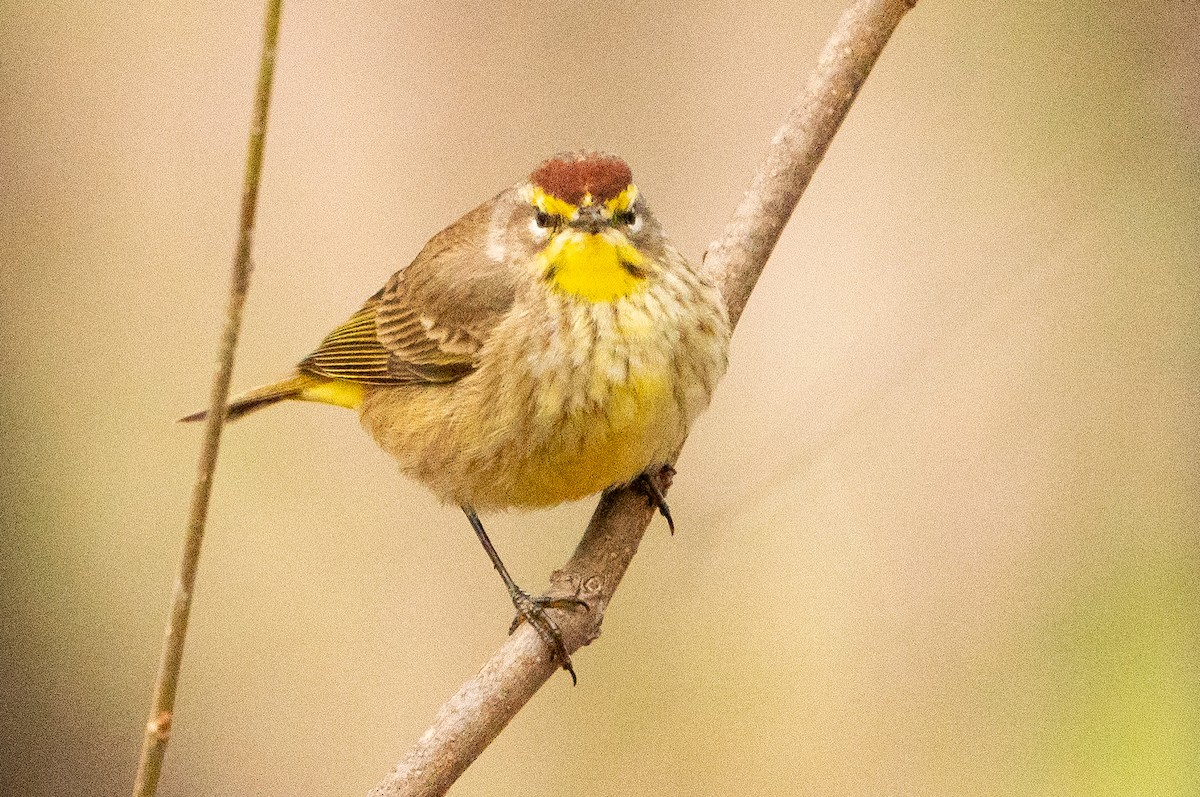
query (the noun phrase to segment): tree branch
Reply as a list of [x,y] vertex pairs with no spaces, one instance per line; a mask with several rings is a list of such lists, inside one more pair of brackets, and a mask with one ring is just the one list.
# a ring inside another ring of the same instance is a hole
[[[705,258],[705,267],[720,286],[735,326],[776,242],[858,92],[893,31],[917,0],[857,0],[844,12],[809,81],[776,136],[749,189],[721,237],[710,246]],[[465,683],[439,711],[430,726],[389,776],[370,792],[370,797],[442,796],[556,670],[558,665],[539,635],[525,623],[508,638],[474,678]],[[587,612],[555,611],[569,653],[597,638],[606,607],[632,559],[653,514],[644,497],[625,489],[604,494],[573,557],[551,576],[550,596],[579,596],[590,606]]]
[[239,236],[232,267],[225,321],[212,386],[206,423],[190,505],[183,548],[172,593],[169,615],[133,793],[134,797],[150,797],[155,794],[169,738],[188,622],[227,403],[235,354],[252,267],[251,251],[281,12],[281,0],[268,0],[265,16],[263,44],[253,117],[249,136],[239,223]]

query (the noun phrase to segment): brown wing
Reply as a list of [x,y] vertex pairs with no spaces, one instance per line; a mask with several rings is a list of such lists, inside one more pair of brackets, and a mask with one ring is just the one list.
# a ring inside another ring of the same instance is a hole
[[516,289],[516,270],[506,261],[500,264],[488,256],[488,231],[497,202],[505,201],[505,193],[472,211],[433,238],[410,265],[399,272],[350,319],[331,333],[316,351],[299,365],[303,371],[370,384],[446,383],[462,378],[476,368],[476,356],[497,322],[511,309]]
[[351,318],[328,335],[316,350],[299,364],[300,370],[325,376],[372,384],[398,384],[403,382],[389,372],[389,353],[379,342],[375,331],[376,311],[381,291],[369,299]]

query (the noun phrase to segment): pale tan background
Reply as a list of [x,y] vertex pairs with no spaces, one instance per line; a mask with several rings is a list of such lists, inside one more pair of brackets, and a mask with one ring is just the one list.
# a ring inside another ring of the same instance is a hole
[[[1200,792],[1198,408],[1200,259],[1200,12],[1191,0],[1066,4],[924,1],[890,44],[781,242],[737,333],[729,375],[688,444],[672,499],[679,535],[654,524],[595,646],[577,655],[580,685],[557,676],[463,779],[455,794],[1194,795]],[[3,495],[1,793],[19,795],[124,794],[132,778],[200,434],[172,421],[205,401],[223,304],[261,25],[259,4],[15,3],[0,12]],[[843,5],[829,2],[640,4],[291,3],[285,13],[252,287],[235,382],[243,388],[282,374],[441,227],[554,152],[584,144],[623,153],[677,243],[697,257],[726,219]],[[291,405],[234,426],[225,440],[163,794],[359,795],[380,778],[444,699],[502,639],[511,607],[462,517],[398,475],[343,410]],[[491,520],[495,540],[522,582],[536,588],[573,547],[593,501]]]

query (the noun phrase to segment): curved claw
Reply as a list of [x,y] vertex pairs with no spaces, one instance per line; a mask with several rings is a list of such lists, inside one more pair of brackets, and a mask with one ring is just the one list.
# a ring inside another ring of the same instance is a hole
[[667,521],[671,535],[675,534],[675,526],[664,492],[671,484],[676,471],[671,465],[664,465],[655,475],[645,471],[634,480],[633,485],[647,496],[648,506],[655,507],[658,511]]
[[512,597],[517,613],[508,631],[510,635],[517,629],[522,622],[528,622],[554,651],[563,668],[571,675],[573,685],[577,685],[577,677],[569,654],[563,641],[560,629],[545,610],[551,608],[570,610],[581,607],[587,612],[590,608],[587,603],[581,599],[569,597],[554,598],[547,596],[531,597],[523,591]]

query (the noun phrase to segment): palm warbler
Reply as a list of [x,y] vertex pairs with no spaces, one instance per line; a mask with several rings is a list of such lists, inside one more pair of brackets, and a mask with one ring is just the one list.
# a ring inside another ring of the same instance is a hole
[[226,415],[230,420],[285,399],[320,402],[359,410],[362,425],[408,474],[463,509],[510,592],[520,620],[528,620],[548,642],[564,667],[575,676],[557,628],[543,609],[581,603],[530,597],[513,582],[481,525],[476,510],[555,505],[636,481],[670,521],[657,479],[670,474],[670,461],[725,370],[730,328],[717,288],[667,241],[620,157],[592,152],[577,152],[549,158],[526,179],[477,207],[433,237],[409,266],[398,272],[285,379],[233,398]]

